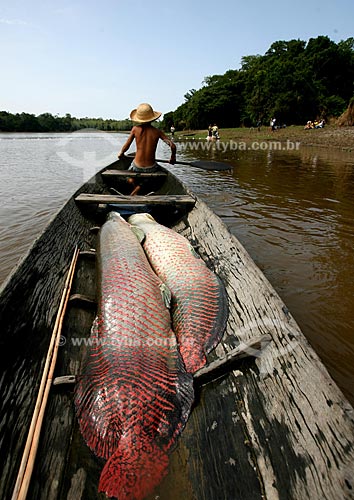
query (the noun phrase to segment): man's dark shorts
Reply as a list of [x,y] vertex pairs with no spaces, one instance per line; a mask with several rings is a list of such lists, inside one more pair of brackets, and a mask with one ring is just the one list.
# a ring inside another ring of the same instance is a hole
[[134,161],[133,161],[128,169],[134,172],[143,173],[152,173],[160,170],[160,166],[159,164],[155,162],[155,163],[153,166],[149,167],[140,167],[135,164]]

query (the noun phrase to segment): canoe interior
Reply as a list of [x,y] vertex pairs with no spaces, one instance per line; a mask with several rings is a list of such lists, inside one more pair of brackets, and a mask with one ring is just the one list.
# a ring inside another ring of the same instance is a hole
[[[245,338],[270,333],[274,340],[261,358],[250,357],[238,363],[234,371],[196,390],[196,401],[189,421],[171,456],[169,473],[149,499],[224,500],[276,498],[354,498],[354,426],[353,411],[331,379],[275,292],[238,242],[204,203],[197,199],[194,208],[179,206],[149,206],[155,219],[186,235],[207,264],[224,280],[229,297],[230,317],[224,339],[209,359],[220,356]],[[110,207],[100,204],[77,205],[74,198],[83,193],[110,194],[117,192],[128,195],[132,187],[124,177],[99,173],[87,183],[66,203],[5,284],[1,293],[0,462],[0,498],[11,498],[64,282],[75,244],[83,251],[95,248],[96,232],[91,229],[102,224]],[[96,491],[104,461],[95,457],[83,441],[74,415],[72,386],[52,386],[28,497],[38,500],[107,498]],[[79,373],[86,345],[74,345],[72,339],[88,338],[96,311],[94,305],[74,300],[68,307],[63,327],[62,338],[55,376]],[[72,292],[95,299],[96,279],[94,258],[88,254],[79,257]],[[165,177],[147,179],[141,194],[176,195],[191,194],[167,169]],[[128,164],[121,160],[105,169],[127,169]]]

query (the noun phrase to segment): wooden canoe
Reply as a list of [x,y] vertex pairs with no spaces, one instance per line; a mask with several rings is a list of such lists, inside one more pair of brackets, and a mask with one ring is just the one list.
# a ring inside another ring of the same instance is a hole
[[[196,384],[197,396],[192,414],[171,456],[170,470],[151,498],[189,500],[325,499],[354,498],[354,419],[353,410],[307,341],[282,301],[239,242],[212,211],[168,170],[139,181],[148,183],[141,195],[133,199],[126,196],[128,159],[116,162],[101,171],[75,193],[52,221],[5,283],[1,291],[1,313],[0,461],[0,499],[10,499],[14,488],[53,327],[68,268],[75,245],[81,249],[71,293],[73,297],[66,311],[55,376],[78,374],[85,346],[73,344],[72,339],[88,337],[95,312],[95,260],[89,250],[95,247],[95,233],[91,228],[103,222],[109,204],[116,204],[118,209],[150,210],[156,219],[188,237],[200,255],[225,283],[229,301],[229,321],[222,342],[210,356],[210,361],[220,358],[239,344],[254,337],[270,335],[271,341],[263,351],[240,361],[217,379],[204,385]],[[72,385],[56,385],[51,388],[28,497],[37,500],[106,498],[96,490],[104,461],[96,458],[82,440],[74,414]]]

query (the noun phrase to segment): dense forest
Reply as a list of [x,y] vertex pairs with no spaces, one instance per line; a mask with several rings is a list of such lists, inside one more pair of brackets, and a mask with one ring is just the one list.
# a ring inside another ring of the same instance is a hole
[[[276,118],[278,124],[305,124],[309,119],[339,117],[348,106],[354,95],[354,37],[336,43],[325,36],[319,36],[308,41],[296,40],[274,42],[264,55],[250,55],[242,58],[240,70],[231,69],[222,75],[207,76],[199,90],[192,89],[185,94],[185,102],[174,111],[165,113],[163,122],[158,122],[157,126],[169,130],[173,123],[177,129],[198,129],[205,128],[211,123],[217,123],[220,128],[256,125],[260,121],[267,125],[272,117]],[[15,114],[0,110],[0,131],[15,132],[19,131],[36,132],[69,132],[87,128],[109,131],[129,130],[131,126],[130,120],[104,120],[100,118],[76,118],[67,113],[64,118],[46,113],[37,116],[25,113]]]
[[107,131],[117,131],[128,130],[132,127],[130,120],[113,120],[111,119],[105,120],[101,118],[76,118],[67,113],[64,117],[54,116],[49,113],[45,113],[38,116],[26,113],[12,114],[5,111],[0,111],[0,131],[5,132],[70,132],[90,128]]
[[175,110],[164,115],[164,128],[168,129],[173,124],[179,129],[198,129],[205,128],[211,123],[216,123],[221,127],[252,126],[260,120],[263,124],[268,124],[271,118],[275,116],[279,124],[305,124],[309,119],[339,117],[347,107],[354,94],[354,37],[335,44],[326,36],[320,36],[307,41],[295,40],[274,42],[264,55],[252,55],[243,57],[240,70],[229,69],[225,74],[205,77],[202,88],[198,90],[193,89],[185,94],[185,102]]

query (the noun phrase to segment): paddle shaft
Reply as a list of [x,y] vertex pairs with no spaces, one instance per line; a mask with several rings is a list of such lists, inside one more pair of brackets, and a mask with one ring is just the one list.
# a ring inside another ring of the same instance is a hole
[[[196,163],[194,162],[190,162],[178,160],[178,161],[174,162],[177,164],[185,165],[189,166],[193,166],[193,163]],[[170,164],[170,161],[165,159],[156,159],[156,162],[165,163]]]
[[[189,166],[202,169],[205,170],[212,170],[219,171],[232,170],[233,168],[232,166],[228,164],[223,162],[209,161],[198,160],[189,162],[179,160],[174,163]],[[170,160],[160,159],[156,159],[156,162],[161,163],[165,163],[170,164]]]
[[[232,165],[222,162],[210,161],[196,160],[191,162],[183,161],[178,160],[174,163],[198,168],[205,170],[224,171],[228,170],[229,171],[233,169]],[[165,163],[170,164],[170,161],[165,159],[156,159],[156,162],[161,163]],[[131,158],[135,158],[135,153],[131,153],[126,156]]]

